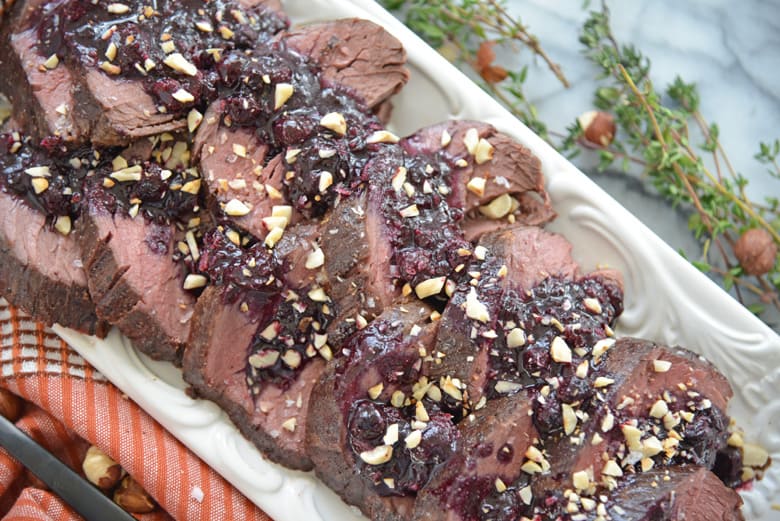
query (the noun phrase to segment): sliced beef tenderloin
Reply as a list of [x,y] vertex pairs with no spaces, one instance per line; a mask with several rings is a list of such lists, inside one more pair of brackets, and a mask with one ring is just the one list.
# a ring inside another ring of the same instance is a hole
[[372,519],[383,520],[409,519],[414,509],[414,497],[437,467],[447,461],[454,451],[458,436],[449,415],[422,400],[430,387],[426,377],[420,373],[422,353],[431,346],[437,326],[429,321],[430,308],[417,302],[389,308],[365,328],[357,332],[341,345],[344,355],[329,367],[312,392],[308,418],[306,444],[317,475],[349,504],[357,506]]
[[35,22],[40,17],[45,4],[43,0],[18,1],[0,33],[0,92],[6,93],[14,108],[14,116],[20,128],[39,138],[55,136],[67,142],[78,140],[89,127],[88,122],[79,120],[73,113],[76,102],[74,90],[76,82],[73,71],[49,55],[42,55],[38,48],[38,34]]
[[327,275],[327,294],[336,306],[337,317],[329,328],[329,336],[334,345],[338,345],[360,325],[371,321],[377,316],[401,294],[394,281],[391,271],[392,247],[388,240],[387,230],[379,210],[367,194],[356,194],[337,205],[322,221],[320,232],[321,250],[324,256],[322,272]]
[[457,521],[519,519],[530,511],[531,498],[530,475],[523,470],[525,465],[538,464],[542,456],[538,446],[538,435],[532,422],[529,395],[521,393],[491,401],[467,420],[459,424],[460,440],[456,454],[444,465],[438,468],[429,482],[421,491],[416,502],[413,519],[429,521],[440,520]]
[[196,396],[211,399],[224,408],[242,432],[272,460],[294,469],[311,469],[311,463],[302,445],[306,432],[306,413],[312,387],[336,349],[330,347],[326,330],[332,318],[331,306],[319,292],[312,291],[316,271],[305,266],[317,238],[318,228],[314,225],[299,225],[288,230],[273,252],[257,241],[248,246],[240,246],[234,231],[225,228],[208,231],[204,238],[199,265],[200,271],[209,277],[210,285],[199,298],[193,318],[193,325],[183,361],[184,376]]
[[106,324],[98,319],[88,290],[86,276],[82,267],[79,247],[73,235],[75,210],[72,198],[78,197],[79,175],[85,175],[86,170],[78,171],[69,164],[67,158],[55,157],[45,149],[34,145],[19,131],[0,135],[0,258],[0,293],[13,303],[47,324],[58,323],[90,334],[103,335],[107,329]]
[[711,472],[703,467],[692,465],[669,467],[626,476],[618,488],[608,495],[593,496],[569,490],[565,494],[562,501],[549,503],[542,507],[537,507],[533,512],[542,519],[596,521],[604,518],[619,521],[676,520],[707,521],[745,521],[740,508],[742,500],[736,491],[726,486]]
[[[200,179],[196,170],[178,165],[172,171],[153,161],[134,162],[128,165],[128,159],[119,155],[88,178],[85,184],[78,237],[90,292],[100,317],[117,326],[140,350],[153,358],[180,363],[182,347],[189,334],[189,321],[194,309],[195,295],[184,286],[195,289],[203,284],[199,277],[190,280],[184,260],[197,261],[198,249],[194,246],[196,227],[201,218],[197,208]],[[128,158],[148,150],[145,146],[126,151]]]
[[725,486],[713,473],[702,467],[692,466],[677,466],[629,476],[626,481],[605,505],[610,518],[616,521],[643,521],[651,518],[660,519],[695,521],[743,521],[744,518],[740,510],[742,499],[736,491]]
[[123,146],[136,139],[165,132],[181,131],[186,128],[186,120],[166,112],[160,112],[153,97],[148,94],[140,83],[134,81],[116,80],[97,70],[88,70],[74,89],[76,103],[71,110],[72,119],[78,126],[90,121],[89,126],[76,135],[98,147]]
[[347,88],[370,108],[376,107],[401,90],[410,77],[406,65],[406,53],[401,43],[383,28],[367,20],[353,18],[306,25],[297,28],[282,35],[288,45],[300,53],[309,57],[322,68],[322,78],[327,82]]
[[[193,147],[199,158],[199,167],[214,205],[221,211],[232,201],[240,201],[247,211],[232,212],[232,221],[242,229],[261,239],[265,238],[269,229],[262,219],[273,216],[273,206],[287,204],[283,195],[284,190],[283,181],[287,171],[283,156],[279,155],[269,158],[270,147],[258,141],[251,128],[239,128],[233,129],[222,126],[220,121],[223,102],[217,101],[209,107],[196,135]],[[297,213],[290,216],[294,223],[297,219]]]
[[[210,193],[222,207],[232,200],[240,201],[249,211],[235,220],[243,229],[262,239],[268,231],[261,218],[271,217],[270,209],[283,195],[298,210],[321,216],[333,195],[352,187],[362,168],[366,146],[373,132],[381,128],[379,120],[369,115],[368,109],[382,101],[407,81],[401,44],[380,28],[369,22],[350,19],[310,26],[268,47],[258,46],[254,56],[230,54],[217,66],[223,80],[233,89],[228,97],[210,106],[196,136],[195,152],[200,159]],[[356,49],[358,34],[369,34],[379,47],[372,47],[372,61],[367,63],[358,54],[366,48]],[[328,49],[320,38],[335,32],[347,38],[348,43],[341,42]],[[343,119],[343,130],[327,120]],[[291,221],[298,221],[297,210]]]
[[0,189],[0,286],[0,292],[8,301],[26,311],[36,319],[49,325],[57,323],[89,334],[103,336],[107,331],[107,325],[98,319],[87,285],[87,279],[81,264],[79,246],[72,236],[65,236],[55,230],[44,214],[31,207],[19,198]]
[[403,140],[401,144],[409,152],[415,154],[439,152],[452,166],[451,192],[447,199],[451,206],[463,209],[467,213],[463,225],[467,238],[471,241],[477,240],[482,234],[514,224],[541,225],[553,219],[556,215],[551,207],[549,197],[544,188],[544,180],[539,160],[526,148],[488,124],[474,121],[460,120],[452,120],[424,128]]
[[199,298],[194,315],[190,336],[183,360],[183,374],[195,396],[214,401],[225,411],[241,432],[271,460],[293,469],[310,470],[312,465],[303,446],[307,427],[306,421],[312,387],[326,364],[321,358],[310,361],[287,386],[258,382],[251,380],[252,368],[250,364],[251,349],[260,325],[269,313],[254,314],[241,310],[241,302],[227,303],[221,287],[210,286]]
[[[526,337],[532,334],[524,329],[536,324],[528,311],[526,320],[520,320],[519,313],[536,304],[534,291],[546,283],[556,287],[558,293],[577,291],[582,284],[578,282],[578,267],[571,257],[571,246],[562,236],[544,231],[538,228],[516,226],[507,230],[491,233],[483,237],[478,247],[464,259],[464,270],[471,279],[470,283],[461,285],[447,304],[442,316],[442,327],[435,346],[436,361],[430,372],[437,377],[450,377],[467,392],[466,403],[477,404],[486,391],[493,396],[516,390],[532,382],[527,372],[518,372],[519,357],[527,346]],[[546,324],[538,323],[540,329],[555,329],[548,316]],[[557,303],[554,299],[546,304],[554,307]],[[560,312],[571,314],[571,309]],[[549,349],[549,343],[542,348]]]
[[97,205],[90,204],[87,211],[81,217],[80,243],[90,291],[100,317],[119,328],[137,348],[154,359],[178,362],[181,356],[181,349],[189,334],[189,320],[193,312],[195,301],[194,296],[182,288],[185,276],[184,267],[173,259],[178,236],[174,225],[157,224],[129,216],[115,215]]
[[549,474],[541,477],[533,484],[535,496],[542,502],[554,492],[570,488],[591,492],[620,486],[623,478],[633,472],[645,472],[671,464],[693,464],[712,469],[718,452],[727,446],[729,420],[725,412],[731,389],[727,381],[712,364],[684,349],[665,347],[648,341],[626,338],[617,341],[603,340],[596,344],[594,363],[597,367],[590,376],[579,375],[557,382],[534,399],[534,416],[537,427],[546,439],[545,447],[551,467]]
[[[113,9],[79,0],[46,3],[38,0],[29,0],[21,11],[30,22],[19,26],[9,38],[11,51],[0,64],[26,80],[8,86],[10,95],[22,102],[32,117],[20,118],[41,136],[57,135],[72,143],[92,143],[99,146],[126,145],[137,138],[187,128],[187,115],[193,107],[205,105],[215,94],[213,63],[207,49],[250,48],[259,37],[265,38],[287,26],[285,19],[267,8],[278,8],[278,2],[237,1],[214,7],[204,6],[199,2],[156,2],[153,9],[142,2],[127,2]],[[217,28],[213,30],[198,29],[197,25]]]

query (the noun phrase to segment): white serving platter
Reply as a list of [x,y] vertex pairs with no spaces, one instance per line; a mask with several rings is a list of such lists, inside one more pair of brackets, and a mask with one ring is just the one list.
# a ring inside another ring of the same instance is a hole
[[[558,219],[548,228],[565,235],[574,244],[574,256],[585,270],[605,264],[621,270],[625,278],[625,311],[619,321],[618,333],[681,345],[707,357],[727,376],[736,392],[728,411],[745,430],[748,439],[765,447],[777,463],[780,458],[780,338],[700,272],[693,268],[635,217],[382,8],[371,0],[282,0],[294,24],[356,16],[378,22],[405,44],[413,78],[395,100],[391,127],[401,135],[448,118],[475,119],[489,122],[527,146],[541,159]],[[259,452],[240,435],[224,413],[211,402],[190,399],[185,393],[181,373],[170,364],[155,362],[136,352],[127,340],[114,330],[104,341],[55,326],[55,330],[79,353],[193,451],[277,521],[344,521],[364,519],[310,474],[291,471],[265,461]],[[744,512],[748,521],[775,521],[780,518],[780,465],[772,466],[764,479],[742,494],[745,501]]]

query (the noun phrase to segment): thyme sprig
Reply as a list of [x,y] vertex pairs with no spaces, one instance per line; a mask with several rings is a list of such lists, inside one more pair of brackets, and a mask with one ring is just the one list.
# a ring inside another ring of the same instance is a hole
[[[733,289],[743,303],[743,290],[756,294],[760,302],[749,307],[759,314],[767,303],[780,310],[780,259],[776,258],[773,268],[764,273],[751,276],[739,259],[737,241],[747,230],[758,229],[767,234],[776,245],[780,245],[780,213],[777,197],[767,197],[760,203],[753,201],[745,191],[749,181],[733,167],[719,138],[719,127],[705,119],[700,110],[700,96],[696,86],[678,77],[661,93],[657,90],[650,78],[650,61],[632,45],[619,45],[611,30],[608,7],[602,2],[601,10],[591,12],[580,35],[586,58],[600,69],[600,85],[595,94],[594,103],[599,109],[614,114],[619,138],[607,146],[584,145],[598,149],[599,168],[606,169],[618,164],[626,171],[639,164],[645,178],[672,206],[692,209],[688,226],[702,245],[702,251],[691,257],[693,264],[703,271],[721,276],[726,290]],[[762,143],[756,159],[768,167],[770,175],[779,176],[780,139],[770,144]],[[562,147],[564,151],[575,152],[583,147],[582,130],[577,123],[570,126]]]
[[512,50],[516,52],[524,48],[530,51],[532,56],[541,59],[564,87],[569,87],[569,83],[561,68],[542,47],[539,40],[520,19],[511,15],[507,10],[503,0],[442,0],[435,2],[424,0],[382,0],[383,5],[390,10],[398,12],[403,18],[406,25],[451,61],[465,68],[470,68],[479,75],[481,86],[505,105],[512,113],[543,138],[550,141],[547,126],[539,117],[537,107],[528,99],[524,88],[529,69],[528,63],[509,70],[492,64],[495,55],[490,48],[494,45]]

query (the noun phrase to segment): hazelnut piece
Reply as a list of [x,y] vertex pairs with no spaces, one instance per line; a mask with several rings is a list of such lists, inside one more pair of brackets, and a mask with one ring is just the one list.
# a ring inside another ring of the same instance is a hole
[[594,144],[605,147],[613,142],[616,132],[616,126],[614,118],[611,114],[600,111],[587,111],[577,119],[583,131],[583,135],[584,139]]
[[122,481],[119,487],[114,493],[113,501],[129,513],[148,513],[153,511],[156,507],[154,501],[151,497],[131,476],[127,476]]
[[102,490],[106,492],[110,491],[115,488],[124,475],[124,471],[119,464],[95,446],[91,446],[87,451],[82,466],[83,471],[88,480]]
[[739,262],[745,273],[752,275],[760,276],[769,272],[774,266],[777,260],[778,250],[777,246],[772,237],[766,230],[758,228],[753,228],[745,232],[736,243],[734,247],[734,252]]
[[0,389],[0,415],[1,415],[13,423],[17,421],[21,415],[22,403],[21,399],[14,394],[4,389]]

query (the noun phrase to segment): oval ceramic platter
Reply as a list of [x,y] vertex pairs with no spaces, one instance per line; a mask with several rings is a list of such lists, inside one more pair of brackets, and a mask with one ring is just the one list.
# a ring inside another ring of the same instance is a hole
[[[285,0],[285,8],[295,24],[354,16],[380,23],[402,41],[408,53],[412,79],[395,100],[391,127],[401,135],[448,118],[476,119],[489,122],[527,146],[541,159],[555,209],[560,215],[550,228],[565,235],[573,244],[575,257],[586,270],[603,264],[620,269],[625,276],[626,308],[619,322],[619,333],[685,346],[707,357],[728,377],[736,393],[728,411],[746,431],[748,439],[768,449],[775,462],[780,460],[780,337],[689,264],[619,204],[377,4],[367,0]],[[349,507],[310,474],[291,471],[265,461],[259,452],[240,435],[223,412],[210,402],[190,399],[185,393],[180,371],[165,363],[154,362],[136,352],[127,340],[114,331],[103,341],[57,327],[57,332],[94,366],[204,460],[277,521],[342,521],[363,519],[355,509]],[[745,516],[750,521],[771,521],[780,518],[780,464],[772,466],[764,479],[743,492]]]

